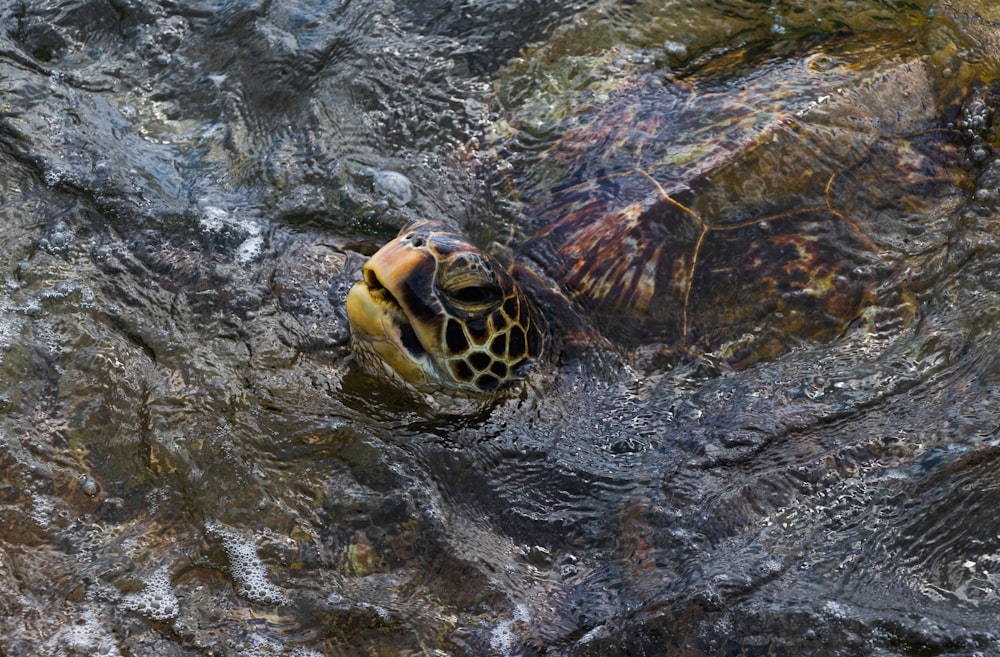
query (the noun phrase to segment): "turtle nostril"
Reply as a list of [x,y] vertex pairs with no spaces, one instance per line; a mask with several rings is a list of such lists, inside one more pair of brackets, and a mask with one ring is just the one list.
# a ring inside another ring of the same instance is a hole
[[366,268],[363,271],[363,277],[365,282],[369,289],[374,291],[384,289],[384,287],[379,280],[375,272],[372,269]]
[[387,288],[382,283],[373,269],[366,267],[363,270],[364,282],[367,286],[370,294],[375,298],[401,308],[399,302]]

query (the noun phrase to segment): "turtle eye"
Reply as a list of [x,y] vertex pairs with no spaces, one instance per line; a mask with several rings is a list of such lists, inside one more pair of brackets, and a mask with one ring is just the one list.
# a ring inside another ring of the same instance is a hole
[[490,266],[482,257],[472,253],[459,253],[443,261],[438,276],[438,283],[440,288],[450,302],[458,308],[468,312],[478,312],[491,310],[499,305],[503,296],[497,284],[495,274]]
[[492,303],[496,299],[497,293],[496,289],[492,287],[483,285],[471,285],[452,291],[450,295],[452,299],[466,305],[487,305]]

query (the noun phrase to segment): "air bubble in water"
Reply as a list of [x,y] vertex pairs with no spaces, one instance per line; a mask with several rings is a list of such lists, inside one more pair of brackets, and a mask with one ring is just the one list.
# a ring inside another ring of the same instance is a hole
[[166,566],[162,566],[146,579],[143,591],[126,595],[123,599],[123,603],[126,608],[137,612],[155,621],[163,621],[170,620],[176,617],[179,611],[179,603],[171,587],[169,570]]
[[208,533],[219,537],[222,541],[223,547],[229,559],[232,577],[237,584],[239,593],[252,601],[268,604],[285,604],[288,600],[283,590],[269,581],[265,565],[260,558],[255,545],[237,532],[222,527],[213,523],[208,528]]

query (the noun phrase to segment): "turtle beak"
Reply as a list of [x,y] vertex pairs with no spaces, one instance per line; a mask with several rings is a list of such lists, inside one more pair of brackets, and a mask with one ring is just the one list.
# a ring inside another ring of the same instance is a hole
[[362,279],[351,288],[346,301],[346,307],[354,338],[365,348],[375,352],[387,366],[412,383],[420,384],[428,382],[430,365],[427,361],[427,351],[417,334],[421,326],[412,321],[405,306],[399,302],[415,274],[425,268],[428,254],[419,249],[404,244],[397,238],[387,244],[368,260],[362,271]]

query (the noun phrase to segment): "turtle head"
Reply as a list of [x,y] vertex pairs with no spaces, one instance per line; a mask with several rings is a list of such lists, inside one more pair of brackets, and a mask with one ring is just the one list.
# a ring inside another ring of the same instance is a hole
[[523,294],[510,275],[497,262],[440,223],[428,222],[410,225],[369,259],[363,267],[362,280],[355,284],[347,297],[347,309],[356,356],[370,371],[422,393],[445,391],[467,396],[489,394],[524,376],[531,363],[539,358],[546,340],[536,307]]

